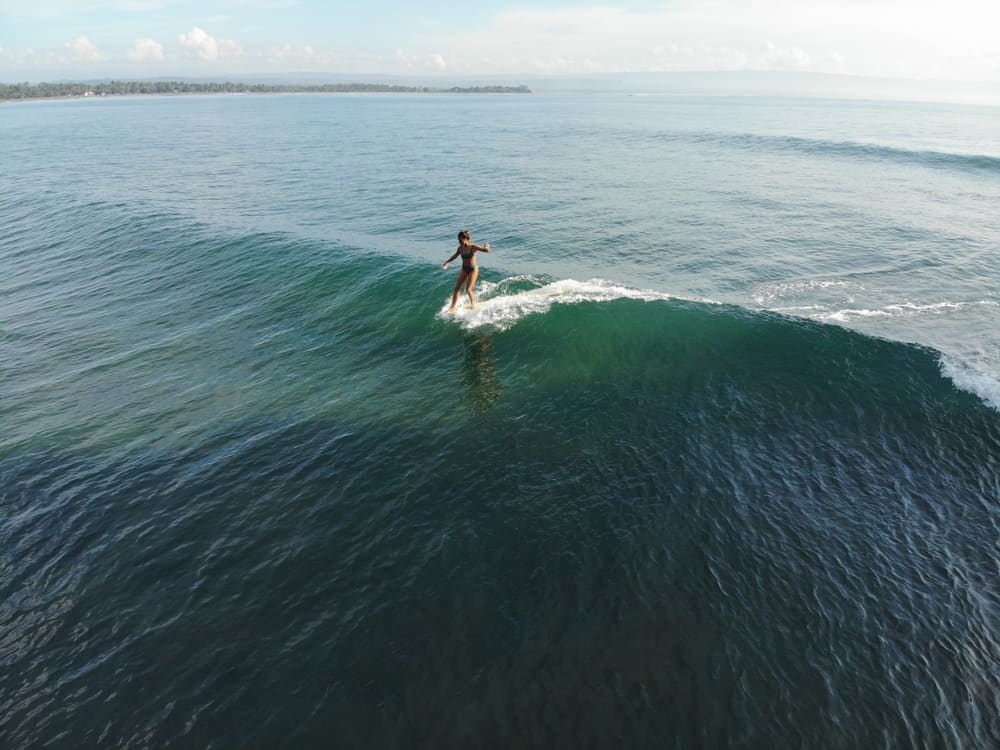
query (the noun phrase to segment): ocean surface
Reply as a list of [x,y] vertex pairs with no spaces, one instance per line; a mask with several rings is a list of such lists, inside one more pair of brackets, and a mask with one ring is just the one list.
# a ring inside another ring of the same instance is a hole
[[[527,96],[373,95],[193,96],[50,101],[0,106],[0,747],[397,748],[989,748],[1000,744],[1000,109],[927,104],[763,98],[543,94]],[[479,309],[445,313],[459,267],[441,270],[462,228],[493,249],[480,257]]]

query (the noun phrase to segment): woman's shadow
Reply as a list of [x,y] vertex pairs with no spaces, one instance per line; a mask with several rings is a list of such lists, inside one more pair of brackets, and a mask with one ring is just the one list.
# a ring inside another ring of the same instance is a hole
[[474,413],[483,414],[493,407],[499,399],[502,387],[498,377],[492,354],[493,336],[487,333],[470,333],[465,336],[463,344],[464,348],[464,357],[459,374],[464,390],[464,398],[468,406]]

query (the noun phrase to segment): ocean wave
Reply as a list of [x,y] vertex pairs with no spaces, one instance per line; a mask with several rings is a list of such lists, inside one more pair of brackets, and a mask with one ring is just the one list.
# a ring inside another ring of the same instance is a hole
[[[463,295],[456,313],[448,313],[450,299],[446,300],[435,316],[439,320],[455,324],[468,331],[487,329],[498,332],[508,330],[527,316],[546,314],[555,305],[569,305],[587,302],[601,303],[622,300],[649,302],[683,301],[716,306],[721,304],[711,299],[685,297],[652,290],[635,288],[598,278],[583,281],[525,274],[506,277],[496,282],[482,281],[478,293],[478,309],[470,309]],[[923,304],[909,302],[895,303],[872,309],[858,308],[831,309],[822,305],[802,305],[766,310],[838,328],[854,319],[946,314],[974,306],[1000,306],[998,302],[986,300],[963,302],[946,301]],[[1000,382],[972,362],[931,349],[940,362],[940,371],[957,389],[976,395],[992,408],[1000,409]],[[746,314],[752,317],[763,311],[734,306],[726,318]],[[846,328],[845,334],[873,341],[867,334]],[[808,282],[814,287],[841,286],[840,282]],[[709,329],[699,327],[701,337],[713,337]],[[896,341],[897,346],[909,348],[916,345]],[[799,324],[789,321],[795,331]]]
[[[940,169],[953,169],[1000,174],[1000,157],[984,154],[975,154],[913,149],[855,141],[840,141],[787,136],[776,136],[744,133],[738,134],[698,131],[681,136],[696,143],[711,143],[746,150],[775,150],[799,153],[807,155],[830,156],[863,159],[880,159]],[[671,134],[670,138],[678,138],[676,134]]]
[[[758,298],[757,303],[772,302],[761,306],[768,310],[823,323],[849,327],[853,324],[883,320],[888,323],[897,319],[941,316],[959,314],[979,308],[999,308],[1000,302],[991,300],[943,301],[922,303],[904,302],[865,307],[840,307],[835,305],[819,303],[782,306],[773,305],[773,300],[765,300]],[[993,408],[1000,410],[1000,381],[996,377],[997,368],[995,362],[990,363],[977,356],[966,357],[939,352],[941,372],[959,389],[976,395]]]

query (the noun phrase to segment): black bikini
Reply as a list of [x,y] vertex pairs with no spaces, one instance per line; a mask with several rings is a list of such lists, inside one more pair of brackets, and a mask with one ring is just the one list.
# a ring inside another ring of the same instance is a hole
[[474,258],[475,250],[467,254],[465,253],[460,254],[463,261],[462,270],[467,273],[471,273],[476,267],[472,265],[465,262]]

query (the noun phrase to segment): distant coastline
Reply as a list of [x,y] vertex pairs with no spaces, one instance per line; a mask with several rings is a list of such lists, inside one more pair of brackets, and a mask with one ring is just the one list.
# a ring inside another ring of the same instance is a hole
[[104,83],[76,83],[0,84],[0,101],[10,101],[143,95],[207,94],[230,93],[369,93],[394,94],[532,94],[531,89],[526,86],[501,86],[497,85],[442,88],[385,84],[364,83],[296,85],[278,84],[252,84],[232,82],[134,81],[111,81]]

